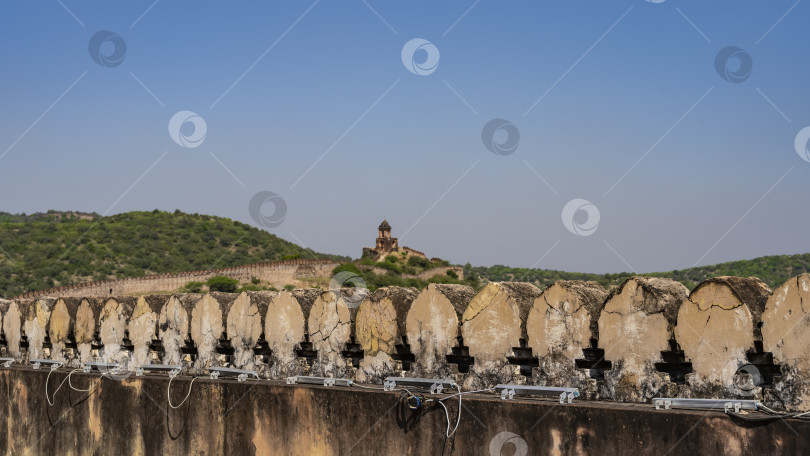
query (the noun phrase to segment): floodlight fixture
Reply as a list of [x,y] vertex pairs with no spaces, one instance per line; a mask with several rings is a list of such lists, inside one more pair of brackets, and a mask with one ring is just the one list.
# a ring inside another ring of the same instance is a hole
[[683,398],[654,398],[653,403],[656,410],[667,410],[671,408],[679,408],[709,410],[717,409],[721,409],[725,412],[732,411],[737,413],[741,410],[758,410],[758,404],[756,400],[726,399],[705,399]]
[[226,377],[236,377],[238,381],[242,382],[246,381],[248,377],[253,377],[258,378],[258,375],[255,370],[246,370],[229,368],[219,367],[209,367],[210,377],[212,379],[217,379],[221,376]]
[[568,403],[572,403],[574,398],[579,397],[580,394],[577,388],[522,385],[504,384],[495,385],[495,392],[500,393],[501,399],[512,399],[516,396],[541,396],[558,398],[561,404]]
[[43,365],[50,366],[50,369],[53,371],[57,369],[63,365],[62,361],[47,359],[30,359],[31,364],[33,369],[40,369]]
[[303,376],[294,376],[286,378],[287,384],[308,384],[326,386],[343,386],[347,387],[352,385],[353,381],[348,379],[327,377]]
[[170,378],[174,378],[180,373],[182,369],[181,365],[148,364],[147,364],[141,366],[136,369],[136,376],[143,376],[145,372],[154,372],[167,373]]
[[94,369],[100,372],[109,373],[117,373],[121,372],[124,368],[121,364],[117,363],[99,362],[85,362],[83,366],[83,371],[86,373],[90,373]]
[[392,391],[398,387],[419,387],[429,389],[432,394],[441,394],[444,389],[456,388],[457,386],[456,382],[451,379],[428,379],[404,377],[387,377],[384,382],[383,386],[385,391]]

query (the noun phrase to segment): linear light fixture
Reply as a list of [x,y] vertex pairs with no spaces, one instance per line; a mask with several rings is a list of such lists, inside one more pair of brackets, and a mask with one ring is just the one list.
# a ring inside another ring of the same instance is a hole
[[169,377],[172,378],[176,377],[181,371],[182,367],[181,365],[148,364],[146,364],[141,366],[136,369],[136,376],[143,376],[145,372],[164,372],[168,373]]
[[681,398],[654,398],[653,403],[656,410],[667,410],[671,408],[706,409],[723,409],[724,412],[733,411],[736,413],[742,410],[757,410],[757,400],[727,399],[703,399]]
[[560,403],[572,403],[574,398],[579,396],[579,390],[576,388],[539,386],[523,385],[500,384],[495,386],[495,391],[499,393],[502,399],[513,399],[516,395],[521,396],[539,396],[559,398]]
[[212,379],[217,379],[221,376],[228,377],[236,377],[238,381],[242,382],[246,381],[249,376],[253,377],[258,378],[258,375],[255,370],[245,370],[229,368],[219,367],[209,367],[210,377]]
[[457,386],[455,381],[451,379],[427,379],[404,377],[387,377],[383,385],[385,391],[392,391],[399,386],[407,386],[427,388],[434,394],[440,394],[445,389],[454,388]]
[[33,369],[40,369],[44,365],[50,366],[50,368],[52,371],[57,369],[63,365],[63,362],[61,361],[46,359],[30,359],[31,364]]
[[119,372],[123,369],[122,365],[117,363],[97,362],[85,362],[83,368],[83,372],[87,373],[91,372],[94,368],[100,372],[111,373],[115,373]]
[[11,367],[11,364],[13,364],[15,360],[14,358],[3,357],[1,358],[0,359],[0,363],[2,363],[2,366],[7,368]]
[[352,385],[354,381],[347,379],[326,377],[304,376],[294,376],[286,378],[287,384],[307,384],[327,386],[343,386],[347,387]]

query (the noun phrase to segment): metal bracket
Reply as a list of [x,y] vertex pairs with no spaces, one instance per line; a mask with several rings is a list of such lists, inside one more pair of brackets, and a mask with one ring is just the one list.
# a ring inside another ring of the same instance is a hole
[[403,386],[411,386],[415,387],[428,388],[432,394],[441,394],[444,389],[456,387],[455,381],[448,379],[425,379],[401,377],[389,377],[384,381],[383,386],[385,391],[393,391],[398,385]]
[[500,395],[501,399],[505,400],[508,399],[513,399],[515,395],[515,393],[514,389],[503,389]]
[[757,410],[757,400],[729,399],[703,399],[681,398],[653,398],[653,404],[656,410],[668,410],[674,407],[682,408],[712,410],[713,409],[720,410],[721,408],[725,412],[733,411],[734,413],[738,413],[742,410]]

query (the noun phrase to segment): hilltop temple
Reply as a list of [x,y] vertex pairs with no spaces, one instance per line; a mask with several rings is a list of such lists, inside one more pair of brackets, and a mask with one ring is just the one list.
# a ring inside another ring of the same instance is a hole
[[386,256],[398,253],[408,256],[418,256],[423,258],[427,258],[424,253],[407,247],[399,247],[398,238],[391,237],[391,225],[384,219],[378,228],[378,236],[375,242],[375,247],[371,248],[367,247],[363,249],[362,258],[371,258],[377,261],[381,261]]

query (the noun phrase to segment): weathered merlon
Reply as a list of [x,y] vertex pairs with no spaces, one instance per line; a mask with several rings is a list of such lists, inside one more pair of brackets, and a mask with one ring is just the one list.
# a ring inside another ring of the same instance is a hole
[[690,388],[693,393],[712,395],[742,394],[734,384],[734,377],[740,367],[747,363],[746,352],[754,349],[754,340],[762,340],[758,324],[771,290],[759,279],[724,276],[706,280],[697,286],[682,306],[678,314],[675,335],[688,360],[692,362],[695,374],[690,376]]
[[421,292],[412,303],[406,319],[406,331],[408,343],[415,359],[412,369],[414,374],[432,378],[445,377],[451,372],[446,362],[446,357],[455,345],[459,331],[459,323],[464,311],[476,294],[472,287],[461,285],[431,284]]
[[526,325],[528,345],[539,359],[540,369],[540,381],[546,385],[585,387],[587,372],[575,367],[575,360],[583,358],[583,349],[589,348],[593,339],[594,343],[598,337],[598,319],[608,293],[602,286],[595,282],[573,281],[557,281],[536,298],[529,312]]
[[378,380],[395,372],[395,363],[391,356],[397,352],[395,346],[402,343],[402,336],[405,332],[405,324],[408,311],[417,294],[416,288],[385,287],[377,290],[366,297],[359,306],[355,323],[355,331],[356,339],[364,351],[364,357],[360,364],[360,375],[367,380]]
[[612,361],[612,369],[606,372],[601,396],[623,401],[646,402],[657,396],[671,396],[673,391],[663,391],[670,381],[665,375],[656,371],[654,363],[660,360],[661,352],[669,349],[669,342],[674,339],[674,330],[679,309],[688,298],[688,291],[685,286],[671,279],[643,277],[634,277],[629,279],[609,297],[599,319],[599,346],[604,349],[605,359]]
[[[773,353],[773,362],[781,366],[781,374],[774,382],[774,392],[790,411],[810,410],[810,274],[803,274],[787,281],[773,292],[767,302],[762,317],[762,334],[764,351]],[[755,369],[754,373],[761,377],[762,373]]]
[[507,366],[506,358],[512,354],[512,348],[521,346],[521,339],[525,342],[527,338],[525,323],[534,301],[542,292],[532,284],[516,282],[499,282],[489,284],[474,297],[462,317],[462,333],[470,354],[476,359],[472,370],[475,375],[468,378],[466,387],[493,386],[498,383],[505,383],[520,377],[512,366]]

